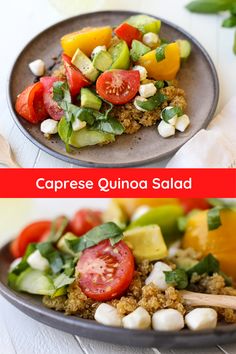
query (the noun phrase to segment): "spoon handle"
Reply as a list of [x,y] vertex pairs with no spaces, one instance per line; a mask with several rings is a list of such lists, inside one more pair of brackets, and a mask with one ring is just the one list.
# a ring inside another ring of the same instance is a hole
[[181,295],[184,300],[185,304],[192,306],[202,306],[228,308],[235,309],[236,311],[236,296],[224,295],[205,294],[186,291],[180,291]]

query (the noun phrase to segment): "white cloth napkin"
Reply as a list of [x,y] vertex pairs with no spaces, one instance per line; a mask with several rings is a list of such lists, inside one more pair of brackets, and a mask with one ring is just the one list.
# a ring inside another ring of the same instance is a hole
[[236,167],[236,95],[230,101],[224,108],[211,122],[207,129],[202,129],[192,138],[185,144],[180,149],[168,163],[166,167],[171,168],[225,168]]

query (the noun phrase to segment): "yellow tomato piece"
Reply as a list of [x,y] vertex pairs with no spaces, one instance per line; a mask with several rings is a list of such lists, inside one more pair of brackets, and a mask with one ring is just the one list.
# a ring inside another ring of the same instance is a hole
[[93,49],[97,46],[104,45],[108,47],[110,43],[112,36],[112,28],[108,26],[104,27],[86,27],[79,31],[67,34],[61,38],[61,44],[63,49],[65,53],[71,57],[73,56],[75,52],[78,48],[84,53],[88,56],[90,56]]
[[176,75],[180,68],[180,52],[179,47],[177,43],[171,43],[166,46],[165,51],[165,59],[158,62],[156,59],[156,50],[152,50],[144,55],[139,59],[138,64],[145,67],[148,73],[148,77],[158,80],[173,80],[176,76]]
[[209,231],[207,223],[207,211],[202,211],[192,215],[188,221],[186,231],[183,240],[183,247],[187,248],[191,247],[196,250],[201,252],[204,256],[211,253],[219,260],[220,264],[221,270],[236,280],[236,231],[236,210],[223,209],[220,213],[222,225],[217,229]]
[[155,261],[164,258],[168,255],[167,247],[164,240],[160,227],[157,225],[147,225],[149,226],[140,227],[130,230],[125,231],[123,235],[124,235],[123,241],[130,247],[137,262],[141,262],[143,260]]
[[143,205],[151,207],[156,207],[164,205],[180,205],[179,199],[175,198],[117,198],[115,200],[129,217],[131,217],[137,208]]

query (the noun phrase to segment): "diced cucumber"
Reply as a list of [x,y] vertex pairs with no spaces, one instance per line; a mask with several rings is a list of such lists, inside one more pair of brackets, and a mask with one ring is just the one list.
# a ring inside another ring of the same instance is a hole
[[113,142],[115,141],[115,137],[114,134],[102,132],[103,131],[94,130],[90,130],[85,127],[85,128],[82,129],[78,131],[74,131],[71,136],[70,139],[69,144],[73,146],[78,148],[95,145],[100,144],[104,144],[108,143]]
[[84,107],[91,108],[96,110],[100,110],[102,104],[102,100],[94,93],[89,89],[87,88],[82,88],[81,91],[81,106]]
[[75,253],[69,249],[68,244],[67,246],[66,240],[76,240],[77,238],[78,237],[73,234],[74,233],[68,232],[63,236],[61,237],[57,244],[57,248],[62,252],[69,254],[73,256],[75,256]]
[[38,270],[34,270],[31,268],[27,268],[25,271],[20,274],[16,282],[16,288],[18,291],[22,291],[33,294],[42,295],[51,295],[54,293],[55,289],[52,281],[45,273]]
[[91,81],[94,82],[97,78],[99,74],[98,70],[95,68],[91,60],[78,48],[75,53],[72,59],[72,64],[76,66],[82,73],[83,75]]
[[111,55],[109,52],[105,51],[100,51],[95,55],[93,59],[93,63],[94,67],[100,71],[104,72],[105,71],[109,69],[112,64],[113,60]]
[[142,56],[148,52],[151,51],[151,48],[145,45],[141,42],[137,40],[133,40],[130,52],[131,57],[134,62],[137,62],[141,56]]
[[132,16],[125,21],[127,23],[137,28],[144,33],[152,32],[155,33],[159,33],[161,25],[161,21],[147,15],[134,15],[136,16]]
[[189,41],[187,40],[178,40],[176,41],[179,46],[180,51],[180,55],[181,59],[187,59],[189,56],[191,52],[191,45]]

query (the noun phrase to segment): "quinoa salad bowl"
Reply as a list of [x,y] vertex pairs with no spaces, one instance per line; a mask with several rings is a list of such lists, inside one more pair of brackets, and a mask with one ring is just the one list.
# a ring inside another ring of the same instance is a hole
[[105,210],[79,209],[72,218],[62,215],[52,220],[39,220],[25,226],[14,240],[0,250],[0,290],[3,296],[22,311],[34,318],[53,327],[78,335],[107,342],[135,346],[164,348],[204,346],[236,341],[236,293],[235,250],[236,204],[232,201],[213,199],[168,198],[170,199],[113,199]]
[[61,22],[49,28],[38,35],[25,47],[16,60],[9,78],[8,94],[9,106],[16,123],[23,133],[36,145],[54,156],[79,165],[95,167],[123,167],[136,166],[162,159],[172,154],[202,128],[207,126],[215,111],[218,100],[218,79],[213,63],[204,48],[192,37],[174,24],[150,15],[119,11],[109,11],[81,15]]

